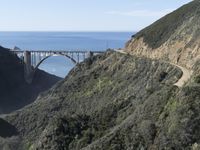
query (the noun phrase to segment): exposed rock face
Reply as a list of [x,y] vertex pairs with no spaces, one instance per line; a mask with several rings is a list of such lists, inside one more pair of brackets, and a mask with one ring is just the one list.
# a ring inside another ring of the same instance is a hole
[[162,18],[148,27],[144,29],[135,35],[126,45],[126,50],[135,55],[143,56],[151,58],[156,58],[156,59],[160,58],[171,61],[171,62],[179,64],[182,66],[186,66],[187,68],[191,68],[200,57],[200,25],[199,27],[200,21],[200,0],[195,0],[190,3],[186,5],[166,16]]
[[[199,107],[195,109],[190,109],[191,103],[186,100],[191,93],[185,94],[194,87],[186,88],[179,92],[179,89],[173,85],[181,76],[181,70],[169,64],[144,58],[140,58],[129,55],[109,52],[101,56],[93,56],[92,61],[87,60],[83,63],[76,66],[69,74],[64,81],[60,82],[52,89],[40,96],[37,101],[23,109],[4,118],[11,123],[18,129],[24,149],[54,150],[67,149],[73,150],[82,149],[95,149],[104,150],[111,149],[115,150],[120,149],[158,149],[188,146],[196,142],[198,135],[196,128],[195,116],[191,115],[198,113]],[[189,123],[193,120],[194,124]],[[195,90],[199,89],[195,86]]]
[[7,49],[0,47],[0,99],[0,114],[3,113],[7,113],[23,107],[24,106],[34,101],[39,94],[39,93],[48,89],[57,82],[57,81],[61,79],[55,76],[51,75],[50,75],[42,71],[38,70],[36,74],[36,76],[32,84],[30,85],[27,84],[24,79],[24,67],[21,63],[18,57],[10,53]]

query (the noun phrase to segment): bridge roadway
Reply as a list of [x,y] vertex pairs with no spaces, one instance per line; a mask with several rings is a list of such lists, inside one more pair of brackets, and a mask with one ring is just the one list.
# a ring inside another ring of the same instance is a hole
[[65,56],[75,64],[76,64],[86,59],[87,58],[91,57],[94,55],[100,54],[106,52],[104,51],[67,51],[47,50],[10,50],[10,51],[18,56],[21,60],[25,67],[24,70],[24,76],[27,83],[31,83],[34,77],[35,71],[37,70],[41,63],[47,59],[52,56]]

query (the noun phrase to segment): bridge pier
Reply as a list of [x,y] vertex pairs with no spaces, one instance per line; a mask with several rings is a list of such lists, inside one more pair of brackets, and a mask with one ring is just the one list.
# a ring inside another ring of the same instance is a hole
[[27,51],[25,51],[24,54],[24,76],[27,83],[30,84],[32,83],[33,75],[33,71],[34,73],[31,63],[31,52]]
[[87,58],[91,58],[94,54],[93,52],[89,51],[87,53]]

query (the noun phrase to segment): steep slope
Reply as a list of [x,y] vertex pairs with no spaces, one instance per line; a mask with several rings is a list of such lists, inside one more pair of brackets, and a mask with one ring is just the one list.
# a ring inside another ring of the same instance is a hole
[[200,0],[195,0],[171,13],[157,21],[148,27],[137,33],[126,45],[126,50],[135,55],[138,55],[156,59],[160,58],[179,64],[188,68],[192,68],[192,67],[199,58],[200,52],[200,25],[199,27],[200,21]]
[[48,89],[57,82],[57,81],[61,79],[57,77],[46,73],[42,71],[38,70],[37,74],[36,72],[36,77],[31,85],[29,85],[25,82],[24,77],[24,67],[21,63],[17,56],[16,56],[12,54],[6,49],[2,47],[0,47],[0,113],[7,113],[14,110],[21,108],[26,105],[34,101],[40,92],[44,91]]
[[[19,138],[16,136],[18,136],[18,132],[16,128],[4,120],[2,119],[0,119],[0,149],[3,150],[13,150],[16,148],[14,147],[19,147],[18,142],[19,144]],[[10,140],[7,140],[8,139]]]
[[[32,104],[23,109],[5,117],[5,119],[18,129],[20,141],[23,141],[18,145],[23,145],[24,149],[54,150],[65,149],[100,149],[106,150],[111,149],[115,150],[120,149],[151,149],[154,147],[158,149],[178,147],[181,149],[185,146],[189,147],[196,142],[199,135],[195,130],[198,120],[193,120],[198,113],[200,107],[194,105],[196,111],[190,108],[192,100],[190,90],[198,91],[199,87],[197,86],[193,89],[188,87],[180,91],[177,87],[172,85],[181,77],[182,73],[180,69],[167,63],[157,61],[114,52],[108,52],[100,56],[95,56],[76,66],[69,74],[64,81],[60,82],[52,89],[42,95]],[[187,104],[187,98],[191,99]],[[198,94],[197,91],[195,96],[196,98]],[[193,131],[196,134],[192,135]]]

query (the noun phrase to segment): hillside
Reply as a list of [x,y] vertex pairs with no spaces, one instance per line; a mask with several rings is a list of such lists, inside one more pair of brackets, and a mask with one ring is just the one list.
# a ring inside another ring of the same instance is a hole
[[61,79],[57,77],[46,73],[40,70],[37,71],[36,76],[32,84],[30,85],[25,82],[24,77],[24,67],[21,63],[17,56],[16,56],[12,54],[6,49],[2,47],[0,47],[0,97],[0,114],[3,113],[8,113],[14,110],[21,108],[26,105],[29,104],[34,101],[39,94],[39,93],[48,89],[58,81]]
[[[175,146],[181,148],[195,143],[199,135],[196,131],[196,124],[198,120],[195,119],[200,107],[189,102],[197,100],[186,101],[189,98],[198,95],[197,91],[199,86],[186,87],[180,91],[177,87],[172,85],[180,78],[182,74],[181,70],[169,64],[157,61],[114,52],[107,52],[106,54],[89,59],[75,67],[69,74],[64,81],[60,82],[52,89],[40,96],[37,101],[23,109],[9,115],[4,118],[14,126],[16,127],[19,133],[18,138],[22,141],[19,145],[25,149],[55,150],[64,149],[97,149],[101,150],[114,149],[127,149],[146,148],[150,149],[153,147],[162,148],[166,147],[171,148]],[[5,142],[0,141],[1,145]]]
[[198,150],[200,147],[199,119],[200,107],[199,99],[200,95],[200,76],[193,76],[191,79],[184,87],[180,89],[174,85],[182,75],[181,70],[175,66],[165,62],[113,52],[108,52],[100,56],[95,56],[76,66],[63,81],[59,83],[51,89],[41,95],[34,103],[29,105],[24,108],[6,116],[4,118],[16,132],[5,138],[0,138],[0,148],[8,150],[75,150],[83,149],[84,150],[110,150],[145,149],[149,150],[160,149],[187,149]]
[[155,59],[161,58],[171,62],[176,63],[180,65],[191,69],[194,66],[195,62],[199,60],[200,52],[200,25],[199,27],[200,19],[200,0],[195,0],[183,6],[177,10],[167,15],[146,28],[136,34],[126,45],[126,50],[131,53],[135,55],[140,55],[151,58],[157,58]]

